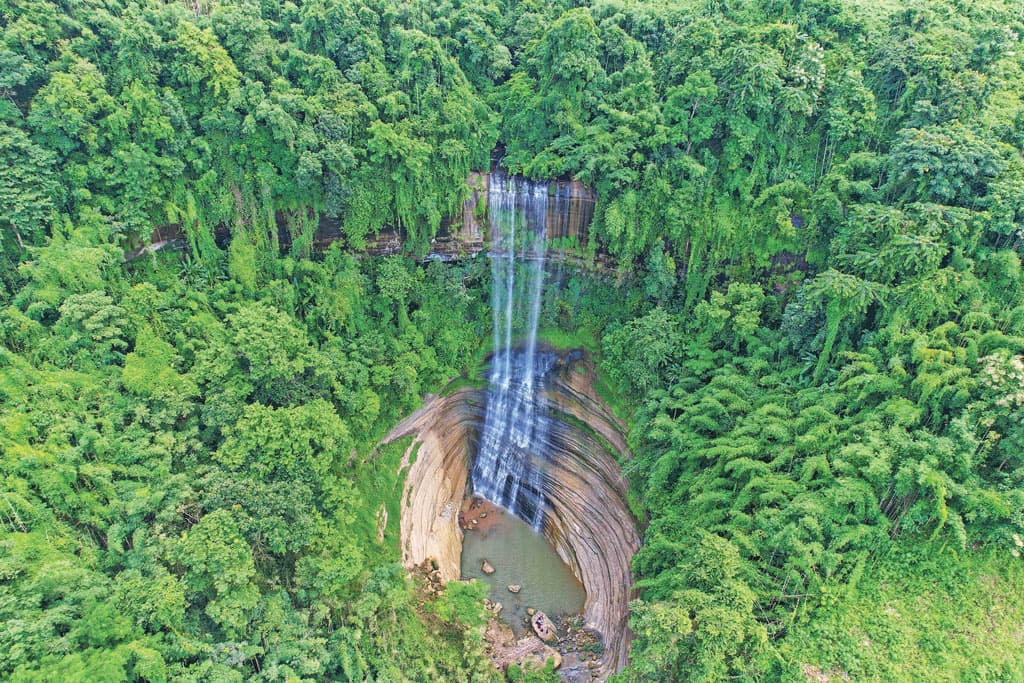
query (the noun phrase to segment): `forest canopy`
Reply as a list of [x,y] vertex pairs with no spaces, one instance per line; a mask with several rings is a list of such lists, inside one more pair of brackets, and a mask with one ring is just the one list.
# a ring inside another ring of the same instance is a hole
[[[470,193],[466,177],[497,162],[532,179],[574,178],[594,188],[599,202],[579,258],[612,266],[571,272],[545,294],[541,324],[591,348],[628,429],[632,458],[623,462],[645,540],[634,560],[633,642],[624,681],[793,679],[823,673],[894,681],[939,672],[951,679],[1024,679],[1020,634],[1004,626],[1024,620],[1024,56],[1024,16],[1015,0],[592,1],[480,0],[186,0],[0,0],[0,678],[20,681],[501,680],[482,652],[480,591],[460,584],[429,600],[399,564],[397,526],[402,443],[377,447],[387,429],[454,378],[479,371],[489,332],[489,269],[479,260],[427,264],[418,259]],[[405,254],[367,259],[366,243],[387,227],[402,233]],[[124,257],[170,233],[182,235],[183,247]],[[340,225],[340,238],[327,248],[313,240],[323,219]],[[941,590],[964,609],[935,600]]]

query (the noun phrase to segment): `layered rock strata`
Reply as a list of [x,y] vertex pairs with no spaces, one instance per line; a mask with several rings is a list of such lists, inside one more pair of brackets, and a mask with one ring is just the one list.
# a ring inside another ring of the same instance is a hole
[[[615,456],[628,454],[619,423],[593,390],[591,361],[581,352],[563,353],[547,383],[545,397],[554,425],[543,474],[546,513],[543,533],[581,582],[587,593],[583,614],[585,625],[603,635],[604,655],[595,674],[600,681],[625,666],[630,633],[628,629],[628,604],[632,591],[629,563],[639,544],[638,530],[626,504],[626,483],[618,467]],[[401,509],[401,538],[403,562],[410,567],[433,560],[445,581],[458,579],[463,533],[458,524],[458,512],[468,486],[468,476],[483,420],[487,393],[482,389],[462,388],[446,396],[429,398],[422,408],[398,425],[384,440],[390,441],[412,434],[414,438]]]
[[[492,175],[504,176],[500,168],[489,172],[472,172],[467,179],[468,194],[459,213],[445,219],[422,259],[448,262],[474,257],[490,246],[486,228],[486,198]],[[551,197],[546,217],[549,239],[566,238],[584,246],[589,238],[588,231],[594,215],[597,198],[594,191],[576,180],[561,179],[550,182]],[[124,255],[125,261],[132,261],[162,249],[187,249],[188,242],[182,224],[168,224],[156,227],[148,239],[139,235]],[[367,238],[365,256],[388,256],[406,253],[406,238],[401,230],[386,226]],[[325,251],[334,242],[344,238],[341,217],[324,215],[320,217],[313,235],[313,248]],[[600,253],[587,260],[564,256],[555,251],[551,258],[568,260],[579,266],[610,270],[613,265],[606,254]],[[280,212],[276,215],[278,247],[287,252],[291,239],[285,215]],[[230,233],[226,228],[217,232],[217,243],[223,247],[230,239]]]
[[410,435],[416,436],[402,461],[402,467],[408,467],[401,503],[400,538],[403,565],[411,568],[426,562],[435,563],[443,581],[459,580],[460,576],[460,559],[462,547],[462,533],[458,523],[458,513],[467,489],[471,455],[475,450],[484,408],[485,394],[478,390],[464,388],[442,397],[428,397],[423,407],[398,424],[385,438],[385,443]]
[[[486,199],[493,176],[499,181],[507,176],[502,169],[496,168],[489,172],[472,172],[467,179],[468,194],[460,212],[444,220],[424,259],[431,260],[452,261],[475,256],[490,246],[486,228]],[[549,183],[550,198],[545,218],[548,239],[567,238],[584,245],[588,239],[588,230],[594,216],[597,198],[595,192],[577,180],[561,179]],[[367,240],[366,254],[373,256],[391,255],[403,253],[405,240],[401,231],[386,226]],[[317,248],[324,249],[342,237],[341,219],[325,216],[320,219],[313,241]]]

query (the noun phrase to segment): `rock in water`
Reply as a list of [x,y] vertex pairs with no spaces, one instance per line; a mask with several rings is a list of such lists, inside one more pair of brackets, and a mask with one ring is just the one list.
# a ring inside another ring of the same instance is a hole
[[532,617],[536,612],[536,608],[528,607],[526,610],[527,615]]
[[551,642],[557,639],[557,633],[553,624],[544,612],[538,611],[531,617],[531,626],[539,638],[546,642]]
[[512,584],[507,587],[509,592],[516,594],[520,592],[521,590],[521,585],[517,584]]
[[495,568],[485,559],[481,565],[481,571],[485,574],[490,575],[495,572]]

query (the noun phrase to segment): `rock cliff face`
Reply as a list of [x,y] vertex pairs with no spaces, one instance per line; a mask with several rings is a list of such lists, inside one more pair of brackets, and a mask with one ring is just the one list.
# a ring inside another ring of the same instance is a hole
[[[548,510],[542,531],[587,590],[583,615],[586,626],[603,634],[604,654],[596,676],[603,679],[625,666],[630,633],[628,629],[628,604],[631,594],[630,559],[639,546],[639,535],[626,503],[626,483],[619,470],[615,456],[628,454],[619,423],[592,388],[593,368],[584,353],[562,353],[544,394],[555,422],[544,475],[544,495]],[[411,434],[414,438],[402,504],[401,535],[403,562],[410,567],[433,559],[445,581],[458,579],[463,537],[457,520],[460,503],[467,493],[468,477],[484,416],[486,391],[464,387],[446,396],[430,398],[422,408],[398,425],[384,440],[389,441]]]
[[[489,246],[486,225],[486,199],[492,175],[501,171],[496,170],[489,172],[472,172],[467,179],[469,195],[463,204],[461,212],[444,220],[436,237],[431,243],[424,260],[439,260],[447,262],[475,256]],[[551,198],[547,218],[548,238],[570,238],[582,245],[587,243],[589,226],[593,219],[597,197],[592,189],[575,180],[557,180],[550,183]],[[151,252],[167,248],[187,248],[187,243],[181,224],[156,227],[147,241],[141,240],[125,253],[125,260],[131,261]],[[374,236],[368,237],[365,256],[385,256],[405,253],[404,234],[391,227],[384,227]],[[318,250],[325,250],[334,242],[342,238],[341,218],[332,216],[321,216],[313,237],[313,246]],[[569,259],[584,267],[593,265],[609,268],[607,254],[597,254],[594,259],[586,262],[575,258]],[[277,216],[279,236],[283,248],[287,248],[289,237],[283,213]],[[217,235],[219,241],[228,242],[231,236],[226,229]]]
[[461,389],[447,396],[429,398],[423,407],[398,424],[385,438],[385,443],[411,434],[416,437],[402,461],[402,467],[408,467],[401,503],[400,538],[403,564],[407,567],[415,567],[426,561],[435,561],[443,581],[459,580],[462,533],[458,523],[458,513],[467,489],[471,455],[475,449],[486,400],[484,392],[472,389]]
[[[463,204],[461,213],[448,218],[442,223],[439,234],[432,241],[424,260],[452,261],[475,256],[487,247],[489,238],[486,228],[486,199],[492,176],[500,177],[503,173],[499,168],[488,172],[474,172],[466,179],[470,194]],[[593,219],[596,197],[594,191],[576,180],[557,180],[550,183],[550,198],[546,220],[548,238],[574,238],[579,244],[585,244],[588,238],[588,228]],[[392,228],[384,228],[374,237],[368,239],[366,253],[371,256],[393,255],[403,253],[403,234]],[[341,237],[340,219],[324,216],[320,221],[313,240],[317,248],[324,249]]]

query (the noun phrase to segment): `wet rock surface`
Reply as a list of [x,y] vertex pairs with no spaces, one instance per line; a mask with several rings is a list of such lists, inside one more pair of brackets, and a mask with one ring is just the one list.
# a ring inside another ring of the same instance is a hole
[[476,496],[468,496],[462,503],[458,519],[460,528],[465,532],[479,532],[485,534],[491,532],[495,527],[500,525],[505,511],[486,500]]
[[[490,246],[485,217],[488,208],[485,199],[492,184],[504,182],[509,176],[503,169],[496,167],[487,172],[472,172],[467,179],[468,194],[460,212],[444,220],[436,237],[431,242],[425,260],[440,260],[446,262],[474,257]],[[550,199],[545,218],[550,237],[568,239],[580,244],[587,243],[589,227],[593,219],[597,198],[595,192],[577,180],[561,179],[547,183]],[[406,239],[400,230],[385,228],[367,241],[366,253],[373,256],[393,255],[404,252]],[[341,220],[322,216],[313,240],[317,247],[323,249],[343,236]]]
[[559,638],[555,646],[563,656],[560,675],[563,680],[572,683],[588,683],[592,681],[605,679],[601,665],[604,652],[600,634],[586,628],[581,617],[574,617],[560,621],[558,626]]
[[475,444],[475,426],[480,420],[480,391],[461,390],[445,397],[429,397],[423,407],[401,422],[385,439],[385,443],[412,434],[416,437],[403,458],[401,468],[408,469],[401,500],[400,537],[403,566],[412,567],[429,560],[435,562],[444,581],[458,580],[460,576],[459,566],[463,535],[458,524],[458,511],[468,484],[469,456]]
[[[635,524],[626,504],[626,483],[617,464],[616,456],[629,457],[621,425],[592,388],[593,367],[585,353],[561,353],[544,392],[555,423],[545,469],[544,493],[548,508],[542,532],[584,586],[587,594],[578,632],[595,641],[575,651],[576,635],[559,636],[573,639],[564,646],[562,676],[568,680],[602,680],[624,667],[630,638],[628,604],[633,592],[628,564],[640,543]],[[386,437],[385,442],[413,434],[416,458],[409,467],[401,507],[401,538],[403,563],[410,566],[432,559],[437,562],[439,576],[445,581],[459,579],[463,535],[494,517],[486,510],[461,508],[466,496],[470,466],[482,426],[486,394],[482,389],[463,387],[446,396],[429,398],[421,409],[402,422]],[[582,678],[577,660],[582,661],[590,678]]]

